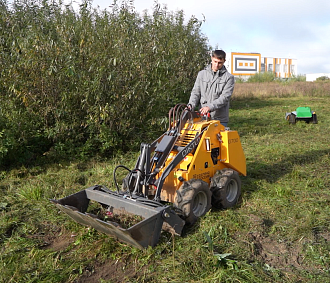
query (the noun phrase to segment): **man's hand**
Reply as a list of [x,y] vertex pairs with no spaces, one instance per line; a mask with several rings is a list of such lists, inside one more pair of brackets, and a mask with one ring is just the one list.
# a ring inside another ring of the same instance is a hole
[[200,109],[200,113],[203,115],[207,115],[208,111],[209,113],[210,108],[206,106],[207,107],[203,107]]

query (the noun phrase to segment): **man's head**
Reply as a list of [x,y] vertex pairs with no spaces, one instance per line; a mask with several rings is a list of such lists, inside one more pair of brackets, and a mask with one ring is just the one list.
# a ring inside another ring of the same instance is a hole
[[226,53],[222,50],[214,50],[212,53],[212,55],[211,60],[212,58],[211,67],[214,72],[215,72],[222,68],[226,60]]

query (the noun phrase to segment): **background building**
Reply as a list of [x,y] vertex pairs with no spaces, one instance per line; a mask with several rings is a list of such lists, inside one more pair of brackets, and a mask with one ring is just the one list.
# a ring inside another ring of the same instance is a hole
[[240,77],[246,80],[249,77],[254,75],[258,73],[266,72],[270,72],[274,73],[276,77],[281,78],[289,78],[293,76],[297,76],[297,59],[282,58],[268,57],[262,57],[260,53],[249,53],[231,52],[227,53],[225,66],[230,73],[236,77]]

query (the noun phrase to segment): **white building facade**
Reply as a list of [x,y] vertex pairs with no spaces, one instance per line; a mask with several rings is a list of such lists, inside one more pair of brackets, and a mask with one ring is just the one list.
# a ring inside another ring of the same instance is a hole
[[266,57],[262,57],[260,53],[249,53],[231,52],[227,53],[225,66],[230,73],[236,77],[240,77],[245,79],[258,73],[269,72],[274,73],[276,77],[281,78],[289,78],[293,76],[297,76],[297,59],[284,58]]
[[315,73],[313,74],[306,74],[306,81],[312,82],[317,80],[317,78],[324,77],[330,78],[330,73]]

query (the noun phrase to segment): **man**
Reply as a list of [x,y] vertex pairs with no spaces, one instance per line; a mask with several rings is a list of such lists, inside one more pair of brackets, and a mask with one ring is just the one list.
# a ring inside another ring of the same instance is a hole
[[200,112],[203,116],[209,113],[213,120],[220,120],[220,123],[226,127],[229,121],[229,101],[234,89],[234,76],[229,73],[225,67],[224,64],[226,60],[226,53],[222,50],[216,50],[212,52],[211,63],[203,70],[199,72],[193,88],[191,94],[188,105],[190,105],[193,110],[196,106],[201,105]]

